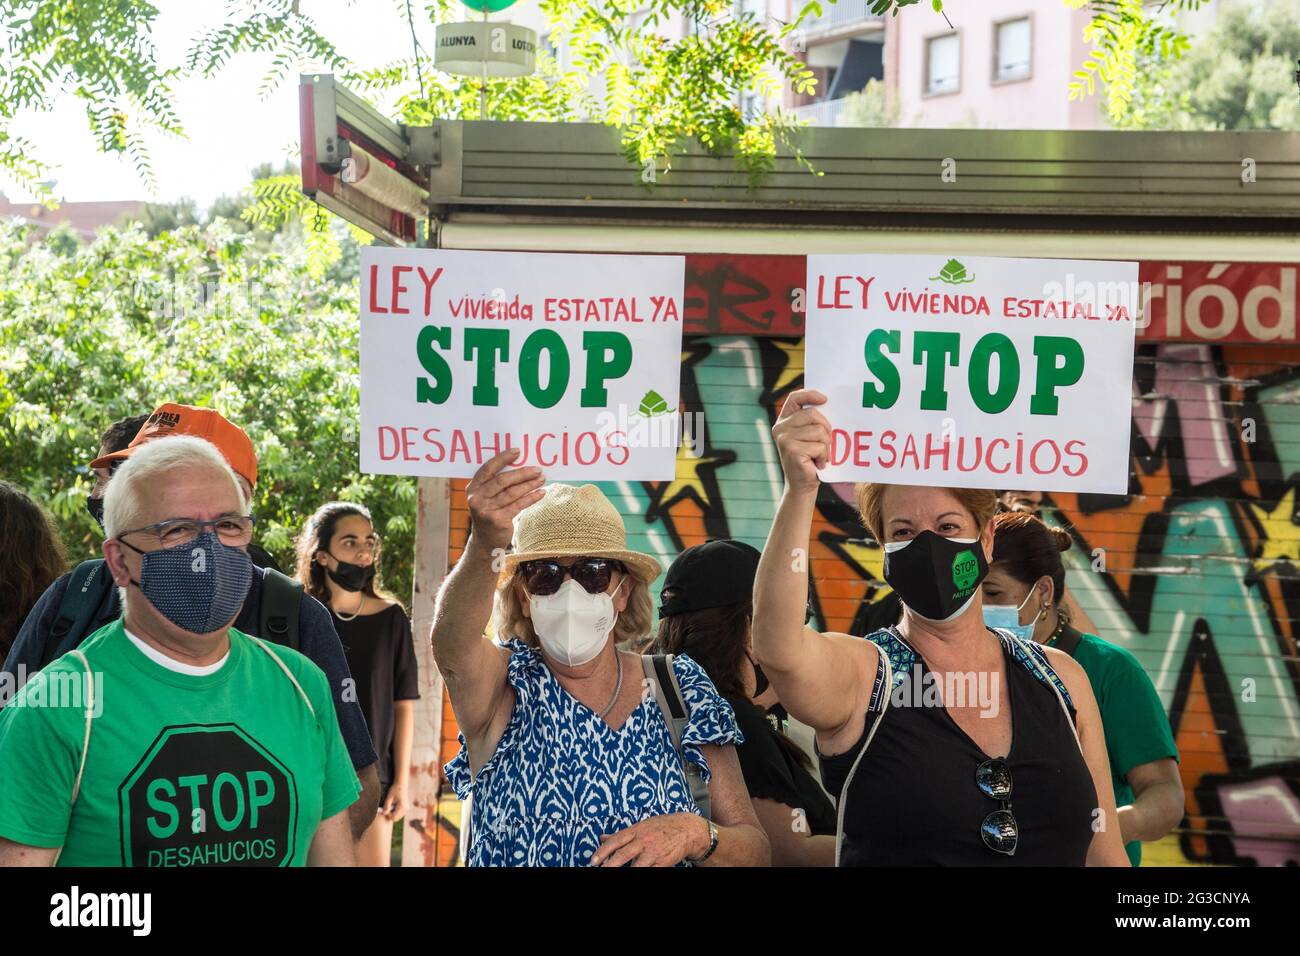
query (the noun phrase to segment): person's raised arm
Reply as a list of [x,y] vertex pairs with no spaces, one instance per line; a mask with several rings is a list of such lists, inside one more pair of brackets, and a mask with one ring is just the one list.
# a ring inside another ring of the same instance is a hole
[[506,657],[484,637],[490,619],[500,563],[511,541],[514,515],[542,498],[543,474],[535,467],[505,470],[520,453],[510,448],[486,462],[471,479],[467,492],[472,527],[463,555],[442,585],[435,606],[431,637],[435,661],[446,684],[459,723],[468,740],[487,727],[506,688]]
[[843,727],[855,716],[862,693],[869,688],[872,675],[865,672],[875,664],[869,644],[847,635],[820,633],[804,624],[808,595],[808,543],[819,484],[818,469],[824,466],[829,452],[831,432],[829,422],[816,406],[826,403],[824,394],[803,388],[788,396],[773,431],[785,478],[785,488],[760,561],[754,585],[752,634],[755,655],[789,714],[826,736]]

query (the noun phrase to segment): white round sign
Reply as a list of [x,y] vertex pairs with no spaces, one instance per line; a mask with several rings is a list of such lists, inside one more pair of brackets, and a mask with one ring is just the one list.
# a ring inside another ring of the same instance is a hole
[[434,63],[439,70],[458,75],[499,78],[526,76],[534,73],[537,36],[534,30],[504,22],[461,22],[439,24],[436,30]]

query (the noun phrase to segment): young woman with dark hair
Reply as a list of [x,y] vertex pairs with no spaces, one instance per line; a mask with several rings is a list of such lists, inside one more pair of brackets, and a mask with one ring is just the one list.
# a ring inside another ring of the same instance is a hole
[[57,530],[47,512],[24,491],[7,482],[0,481],[0,540],[15,559],[0,563],[0,662],[5,658],[26,616],[49,585],[67,570],[65,550]]
[[320,507],[308,521],[297,543],[297,577],[308,592],[332,611],[337,632],[343,644],[356,693],[379,757],[380,802],[376,818],[363,834],[357,847],[359,866],[390,866],[393,824],[404,817],[408,809],[407,791],[414,722],[414,700],[418,699],[418,667],[414,652],[411,624],[399,601],[383,589],[379,576],[380,541],[367,508],[352,502],[333,502]]
[[684,550],[669,569],[662,592],[656,652],[687,655],[701,666],[733,710],[744,739],[735,747],[746,787],[771,846],[773,866],[834,866],[836,817],[833,805],[812,774],[810,757],[784,733],[785,712],[772,686],[753,656],[751,635],[753,581],[760,557],[759,550],[736,540],[716,540]]

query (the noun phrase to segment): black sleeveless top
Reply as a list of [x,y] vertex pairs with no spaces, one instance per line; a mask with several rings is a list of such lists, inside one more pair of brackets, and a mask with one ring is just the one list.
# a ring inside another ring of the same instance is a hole
[[[976,768],[988,758],[941,706],[899,706],[899,700],[923,700],[906,682],[891,699],[873,740],[854,772],[853,767],[878,713],[868,712],[862,738],[847,752],[829,758],[818,753],[824,786],[843,803],[839,866],[1083,866],[1092,837],[1097,793],[1071,727],[1076,713],[1070,707],[1068,720],[1055,691],[1035,677],[1003,647],[1002,679],[1008,680],[1013,738],[1006,759],[1013,779],[1009,807],[1019,827],[1019,840],[1013,857],[993,851],[984,844],[979,831],[986,816],[1004,805],[984,794],[976,784]],[[918,654],[915,674],[924,675],[926,669]]]

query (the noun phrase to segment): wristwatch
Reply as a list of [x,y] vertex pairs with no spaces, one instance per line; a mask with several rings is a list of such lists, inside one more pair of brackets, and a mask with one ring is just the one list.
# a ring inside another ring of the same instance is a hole
[[697,858],[687,858],[690,863],[698,865],[708,859],[714,852],[718,846],[719,832],[717,825],[711,820],[707,821],[710,838],[710,844],[707,851],[701,856]]

